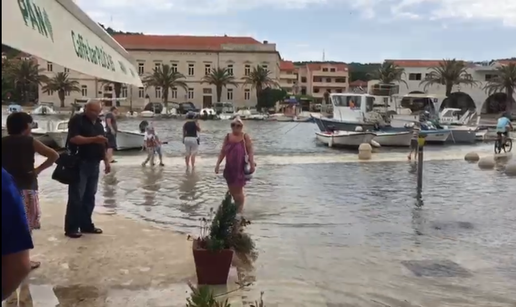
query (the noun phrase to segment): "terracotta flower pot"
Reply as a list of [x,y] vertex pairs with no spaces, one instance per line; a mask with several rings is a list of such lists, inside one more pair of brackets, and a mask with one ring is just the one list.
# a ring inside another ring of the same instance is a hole
[[193,243],[193,255],[195,264],[198,283],[200,285],[215,285],[226,284],[233,257],[233,250],[227,249],[216,251],[210,251],[199,246],[199,243],[196,239]]

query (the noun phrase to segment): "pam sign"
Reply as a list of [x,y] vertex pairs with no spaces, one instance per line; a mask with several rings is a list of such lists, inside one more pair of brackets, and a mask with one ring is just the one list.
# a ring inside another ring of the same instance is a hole
[[7,45],[45,60],[65,67],[71,70],[95,77],[121,83],[130,84],[141,87],[142,83],[134,67],[132,58],[121,46],[71,0],[2,0],[2,44]]
[[26,26],[31,26],[35,30],[37,30],[40,34],[45,36],[50,39],[54,42],[52,27],[47,11],[37,5],[31,0],[17,0],[19,8]]

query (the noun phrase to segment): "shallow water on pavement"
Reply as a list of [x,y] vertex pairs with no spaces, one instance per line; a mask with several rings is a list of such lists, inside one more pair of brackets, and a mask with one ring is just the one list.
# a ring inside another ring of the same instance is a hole
[[[251,122],[246,125],[256,144],[258,172],[246,188],[247,196],[245,214],[253,223],[248,230],[255,240],[259,253],[254,270],[245,273],[245,279],[255,282],[248,294],[253,300],[260,291],[265,291],[266,306],[483,306],[516,306],[516,236],[516,208],[513,201],[516,197],[516,179],[507,177],[499,170],[483,171],[461,159],[466,151],[476,150],[490,152],[491,145],[428,148],[424,172],[423,209],[415,208],[416,169],[414,164],[404,161],[407,151],[383,149],[375,155],[384,162],[356,163],[356,153],[332,150],[315,144],[313,124]],[[200,122],[204,128],[202,154],[195,172],[185,172],[180,156],[181,148],[177,134],[181,122],[156,121],[155,125],[163,137],[172,140],[166,149],[166,168],[142,168],[139,164],[143,158],[142,153],[132,153],[119,156],[112,173],[101,178],[98,194],[99,210],[118,213],[195,235],[198,219],[219,204],[225,192],[225,180],[213,173],[213,164],[227,125],[221,122]],[[51,181],[48,172],[41,176],[42,202],[66,197],[64,187]]]

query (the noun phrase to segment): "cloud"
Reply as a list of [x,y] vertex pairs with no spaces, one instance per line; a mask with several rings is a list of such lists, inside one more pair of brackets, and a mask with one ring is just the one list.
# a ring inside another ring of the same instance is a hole
[[251,10],[259,8],[291,10],[310,9],[317,8],[331,10],[340,9],[344,11],[350,8],[358,12],[365,18],[371,18],[379,16],[383,18],[388,18],[385,13],[390,11],[392,17],[407,19],[418,19],[441,20],[452,19],[456,21],[483,21],[498,22],[508,27],[516,27],[516,0],[194,0],[108,0],[78,0],[79,5],[87,11],[117,11],[122,10],[126,11],[137,10],[141,12],[163,11],[180,12],[192,15],[217,15]]

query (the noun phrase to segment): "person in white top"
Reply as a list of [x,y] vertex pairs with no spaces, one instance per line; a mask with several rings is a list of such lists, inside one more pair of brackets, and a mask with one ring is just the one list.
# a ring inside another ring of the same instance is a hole
[[151,166],[155,165],[154,161],[156,152],[158,154],[160,161],[160,166],[164,166],[162,159],[161,147],[161,143],[158,136],[155,132],[154,128],[152,126],[148,126],[144,138],[144,142],[143,147],[147,152],[147,156],[146,160],[142,164],[142,166],[146,166],[146,165],[150,160]]

